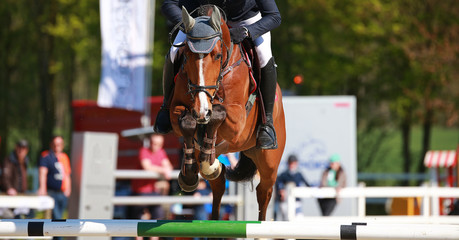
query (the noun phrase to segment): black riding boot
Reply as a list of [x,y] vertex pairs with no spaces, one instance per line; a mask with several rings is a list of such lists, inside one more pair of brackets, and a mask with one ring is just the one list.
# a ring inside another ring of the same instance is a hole
[[171,131],[172,129],[169,112],[171,96],[173,91],[174,83],[174,65],[170,58],[170,54],[167,54],[164,65],[163,70],[163,76],[162,80],[163,88],[163,97],[164,95],[163,103],[156,117],[154,128],[154,131],[157,133],[165,134]]
[[275,129],[273,125],[273,110],[276,93],[277,79],[277,73],[274,58],[271,58],[265,67],[261,68],[261,75],[260,88],[262,95],[263,103],[265,108],[266,116],[266,123],[259,126],[257,136],[257,148],[264,149],[275,149],[278,147]]

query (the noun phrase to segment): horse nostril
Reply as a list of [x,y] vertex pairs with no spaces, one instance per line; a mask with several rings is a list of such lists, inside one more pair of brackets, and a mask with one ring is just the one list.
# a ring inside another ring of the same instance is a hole
[[194,119],[198,119],[198,115],[196,111],[193,109],[192,111],[192,115]]
[[212,110],[208,110],[206,115],[206,119],[210,119],[210,118],[212,114]]

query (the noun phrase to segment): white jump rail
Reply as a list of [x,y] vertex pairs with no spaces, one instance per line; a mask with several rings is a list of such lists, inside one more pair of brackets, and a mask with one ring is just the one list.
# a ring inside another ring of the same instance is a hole
[[[423,201],[422,206],[423,217],[431,216],[430,211],[430,204],[432,200],[435,209],[438,205],[439,197],[452,198],[459,198],[459,188],[439,187],[431,187],[427,186],[415,187],[365,187],[363,184],[358,187],[350,187],[344,188],[339,191],[339,198],[358,198],[358,216],[364,218],[366,209],[365,206],[366,198],[383,198],[406,197],[422,197]],[[288,219],[292,221],[295,217],[295,198],[332,198],[336,197],[336,190],[333,188],[320,188],[314,187],[310,188],[306,187],[295,187],[289,189],[288,200]],[[433,216],[437,215],[435,210]]]
[[340,240],[344,239],[367,240],[396,239],[400,240],[409,239],[413,240],[422,239],[438,240],[443,239],[458,239],[459,225],[410,224],[352,223],[348,221],[327,223],[303,222],[249,221],[197,221],[115,220],[84,220],[80,219],[58,220],[0,220],[0,236],[62,236],[66,237],[77,236],[124,236],[128,237],[145,236],[172,237],[201,237],[224,238],[257,238],[334,239]]
[[318,216],[306,216],[298,217],[291,222],[311,222],[319,224],[336,223],[357,223],[362,222],[366,223],[389,224],[425,224],[444,225],[442,224],[451,225],[459,225],[459,216],[431,216],[427,217],[418,215],[403,215],[405,216],[399,215],[396,216],[392,215],[386,215],[382,216],[367,216],[363,217],[353,216],[332,216],[328,217]]

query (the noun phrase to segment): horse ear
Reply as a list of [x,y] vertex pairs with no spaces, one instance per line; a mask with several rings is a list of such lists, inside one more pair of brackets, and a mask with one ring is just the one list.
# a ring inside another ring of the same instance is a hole
[[185,32],[186,33],[187,33],[194,27],[195,23],[195,19],[189,15],[189,14],[185,7],[182,6],[182,20],[184,24]]
[[217,7],[213,6],[213,10],[211,16],[210,23],[212,27],[215,31],[220,32],[221,30],[221,15],[219,9]]

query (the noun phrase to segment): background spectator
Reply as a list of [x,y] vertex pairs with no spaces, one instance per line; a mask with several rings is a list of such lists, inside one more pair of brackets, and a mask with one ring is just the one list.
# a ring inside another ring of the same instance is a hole
[[[141,169],[158,173],[161,176],[162,180],[143,179],[135,179],[131,181],[131,186],[133,194],[139,196],[152,196],[167,195],[169,192],[170,185],[168,180],[170,180],[170,175],[173,169],[172,164],[171,164],[163,147],[164,143],[164,136],[157,134],[150,135],[150,147],[148,148],[142,147],[139,152],[139,164],[138,169]],[[161,219],[165,218],[165,211],[160,205],[156,205],[154,206],[139,206],[133,207],[132,217],[136,219]]]
[[71,180],[70,178],[71,170],[69,157],[63,152],[64,146],[64,139],[60,136],[54,136],[50,144],[50,150],[42,152],[41,157],[38,164],[39,168],[39,185],[38,194],[43,196],[47,194],[53,198],[55,202],[55,206],[52,212],[52,219],[63,219],[63,214],[67,206],[68,198],[71,193]]
[[325,216],[330,216],[336,206],[336,205],[339,200],[339,193],[340,189],[346,186],[346,176],[344,171],[340,163],[340,156],[337,154],[335,154],[330,157],[329,167],[323,172],[321,180],[320,187],[332,187],[336,189],[336,198],[324,198],[318,199],[322,215]]
[[[287,185],[292,184],[297,187],[301,186],[305,186],[309,187],[310,186],[298,168],[298,160],[295,154],[288,157],[288,169],[281,173],[278,177],[276,181],[276,189],[277,191],[276,196],[277,208],[276,215],[276,220],[288,220],[287,215]],[[302,213],[301,208],[301,203],[299,199],[296,199],[296,213],[297,215]]]
[[[28,189],[27,175],[27,171],[29,159],[27,155],[29,151],[29,146],[27,140],[21,140],[16,143],[15,148],[4,160],[2,168],[2,187],[6,194],[12,196],[25,193]],[[13,209],[15,219],[16,218],[21,218],[28,214],[29,214],[30,210],[25,208],[21,208],[19,209]]]
[[[198,205],[194,205],[194,220],[208,220],[210,214],[212,210],[212,205],[213,204],[209,203],[208,204]],[[205,179],[201,178],[200,179],[196,190],[193,194],[193,196],[197,197],[206,196],[211,196],[212,194],[210,187]]]
[[[238,159],[236,155],[240,153],[229,152],[231,153],[222,154],[218,156],[218,160],[227,168],[233,168],[237,165],[238,161]],[[220,213],[222,221],[223,220],[230,220],[231,218],[234,214],[234,205],[232,204],[222,204],[221,207]],[[225,195],[229,194],[228,190],[230,185],[230,181],[229,180],[225,180]]]

